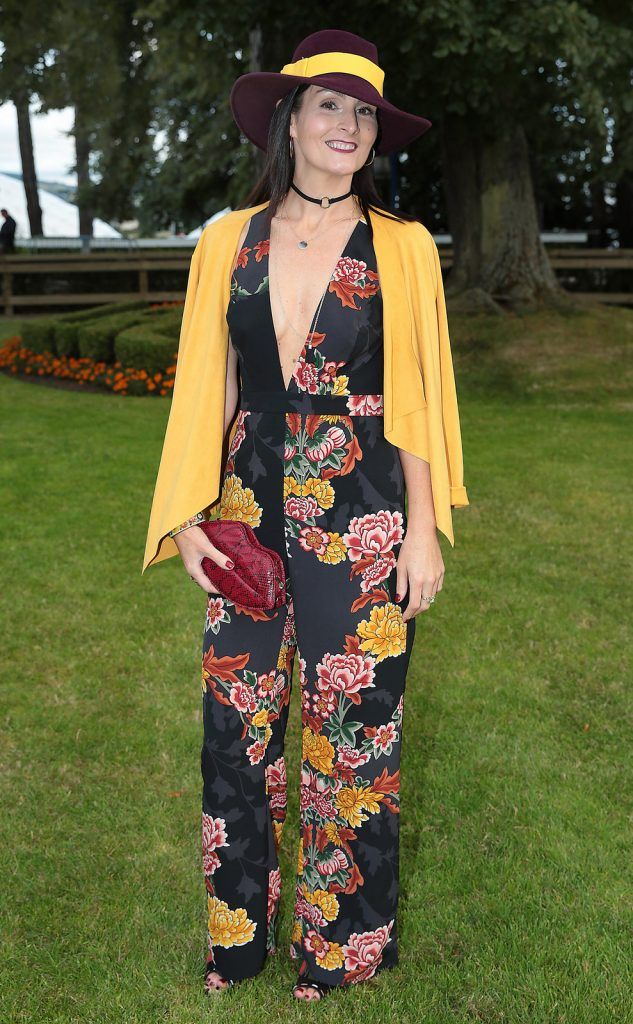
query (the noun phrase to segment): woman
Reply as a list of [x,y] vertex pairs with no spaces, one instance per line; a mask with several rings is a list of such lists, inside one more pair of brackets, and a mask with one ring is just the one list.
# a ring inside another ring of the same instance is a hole
[[[268,153],[264,175],[242,208],[207,227],[194,253],[185,303],[174,394],[152,510],[144,567],[178,552],[189,574],[208,594],[203,642],[203,857],[209,916],[205,992],[219,991],[259,972],[276,945],[281,878],[278,858],[287,800],[284,742],[294,658],[298,656],[302,716],[301,817],[291,955],[298,963],[295,998],[318,999],[336,987],[365,980],[397,962],[396,918],[399,862],[399,773],[405,681],[418,614],[429,609],[443,586],[444,566],[436,528],[452,539],[450,508],[465,505],[458,417],[439,259],[430,234],[414,218],[388,210],[374,189],[371,166],[375,154],[402,148],[430,127],[430,121],[398,110],[383,98],[376,46],[350,33],[326,30],[307,36],[280,74],[252,73],[238,78],[230,95],[233,114],[244,134]],[[211,512],[250,523],[261,543],[280,552],[286,573],[286,604],[267,613],[252,614],[219,595],[201,568],[204,555],[228,569],[228,560],[196,525]]]

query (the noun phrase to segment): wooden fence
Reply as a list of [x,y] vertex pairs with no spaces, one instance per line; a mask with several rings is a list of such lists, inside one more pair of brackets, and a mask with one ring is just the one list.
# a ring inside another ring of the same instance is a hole
[[[24,313],[33,312],[39,307],[56,307],[90,305],[141,299],[151,302],[179,301],[184,299],[184,289],[175,291],[151,290],[149,276],[151,271],[179,271],[186,275],[191,259],[191,251],[179,251],[166,254],[164,250],[146,251],[137,256],[124,252],[93,251],[86,253],[19,255],[0,256],[0,273],[2,277],[2,304],[5,316],[13,316],[18,307]],[[547,246],[547,253],[555,271],[587,270],[609,272],[633,269],[633,249],[617,250]],[[136,275],[137,287],[134,291],[101,291],[96,288],[89,292],[72,292],[66,289],[74,273],[101,275],[112,272],[131,273]],[[16,278],[26,275],[60,275],[56,291],[22,294],[13,290]],[[581,300],[620,304],[633,304],[633,291],[615,292],[598,290],[589,292],[573,291],[574,295]],[[440,248],[442,267],[449,268],[452,264],[452,246]]]

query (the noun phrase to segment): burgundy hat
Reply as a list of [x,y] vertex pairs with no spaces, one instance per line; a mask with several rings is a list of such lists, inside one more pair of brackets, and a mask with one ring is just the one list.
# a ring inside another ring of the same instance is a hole
[[384,70],[379,66],[377,49],[374,44],[350,32],[335,30],[320,30],[306,37],[295,49],[291,63],[284,65],[280,72],[253,72],[242,75],[234,83],[230,93],[230,105],[236,123],[246,137],[262,150],[267,150],[269,126],[277,101],[298,84],[307,83],[328,87],[377,106],[381,111],[382,139],[376,150],[377,155],[404,148],[433,125],[427,118],[402,111],[383,97]]

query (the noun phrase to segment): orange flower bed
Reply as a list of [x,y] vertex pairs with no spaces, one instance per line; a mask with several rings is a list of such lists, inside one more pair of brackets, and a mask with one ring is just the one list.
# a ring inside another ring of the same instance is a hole
[[[155,394],[161,397],[172,393],[176,368],[176,353],[174,353],[174,364],[161,373],[151,376],[144,370],[122,367],[121,363],[108,364],[87,358],[58,357],[50,353],[39,354],[33,352],[23,345],[20,336],[12,336],[0,348],[0,369],[10,372],[72,380],[81,384],[86,382],[112,390],[120,394]],[[149,309],[155,311],[171,308],[182,308],[184,304],[181,299],[150,304]]]
[[20,337],[15,336],[8,339],[0,349],[0,369],[10,372],[73,380],[81,384],[87,382],[98,385],[122,395],[131,394],[137,395],[152,394],[163,396],[170,394],[173,388],[176,369],[176,361],[163,372],[151,376],[144,370],[123,367],[119,361],[111,364],[95,361],[89,358],[59,357],[49,353],[34,353],[23,345]]

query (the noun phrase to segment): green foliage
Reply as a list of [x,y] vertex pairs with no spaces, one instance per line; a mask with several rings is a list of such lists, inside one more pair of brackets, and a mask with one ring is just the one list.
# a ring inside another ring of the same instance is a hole
[[30,320],[25,320],[22,324],[21,336],[24,343],[31,351],[38,353],[51,352],[55,352],[55,327],[58,321],[52,317],[48,318],[43,317]]
[[78,357],[80,353],[79,346],[79,333],[83,326],[95,320],[112,316],[114,312],[118,314],[134,310],[142,311],[146,308],[147,303],[141,300],[116,305],[111,303],[86,310],[82,310],[62,316],[52,323],[52,346],[49,350],[60,356]]
[[103,318],[97,322],[80,326],[78,333],[78,346],[80,356],[90,358],[96,361],[111,363],[115,360],[115,350],[114,345],[117,335],[127,327],[137,323],[139,318],[138,311],[130,311]]
[[167,367],[175,363],[178,345],[178,331],[173,329],[171,335],[167,332],[161,333],[146,323],[135,325],[121,331],[117,336],[114,342],[114,350],[117,360],[125,367],[132,367],[138,369],[145,369],[150,376],[158,372],[164,372]]

